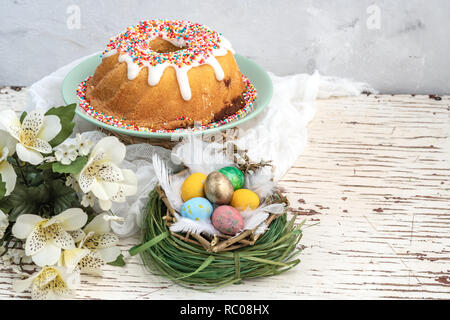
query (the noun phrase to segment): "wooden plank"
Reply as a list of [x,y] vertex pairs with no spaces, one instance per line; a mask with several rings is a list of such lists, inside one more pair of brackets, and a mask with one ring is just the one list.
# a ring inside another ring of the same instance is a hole
[[[437,100],[425,96],[395,95],[364,95],[357,97],[331,99],[318,102],[318,112],[308,128],[309,142],[305,151],[279,184],[291,202],[291,213],[297,215],[297,221],[307,220],[301,245],[304,249],[299,266],[279,276],[253,280],[212,292],[200,292],[182,288],[146,271],[137,257],[131,257],[125,252],[126,268],[106,266],[103,278],[83,276],[80,288],[77,292],[77,299],[235,299],[352,299],[392,298],[443,299],[450,298],[450,103],[450,96]],[[0,298],[28,298],[28,293],[18,295],[11,291],[11,283],[17,276],[4,268],[0,273]],[[0,90],[0,108],[12,105],[17,108],[23,103],[26,90],[18,92],[7,88]],[[125,250],[137,243],[137,238],[121,239],[121,247]]]

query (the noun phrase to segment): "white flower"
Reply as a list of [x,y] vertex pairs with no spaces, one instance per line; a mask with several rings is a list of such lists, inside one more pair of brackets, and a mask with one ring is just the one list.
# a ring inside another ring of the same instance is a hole
[[9,224],[8,217],[0,208],[0,239],[2,239],[7,228]]
[[[105,264],[101,258],[97,263],[92,263],[95,259],[90,258],[91,251],[88,249],[76,247],[72,249],[64,250],[58,262],[58,266],[62,266],[66,268],[71,271],[81,271],[85,272],[87,270],[84,270],[85,266],[89,264],[89,268],[96,270],[95,274],[101,275],[101,271],[97,271]],[[90,271],[85,273],[91,273]]]
[[66,268],[60,267],[44,266],[39,272],[25,280],[19,280],[13,283],[13,289],[18,292],[22,292],[30,288],[32,299],[39,300],[51,300],[63,298],[70,298],[74,293],[74,289],[79,283],[79,272],[69,272]]
[[69,187],[71,187],[73,185],[74,181],[73,177],[70,175],[69,174],[66,178],[65,185]]
[[55,162],[57,161],[56,157],[52,156],[48,156],[43,158],[44,162],[48,163]]
[[104,216],[104,220],[107,221],[121,222],[125,222],[126,219],[123,217],[121,217],[111,213],[109,216],[109,214]]
[[31,257],[25,256],[25,250],[19,249],[9,248],[7,251],[6,248],[2,246],[0,249],[1,260],[3,261],[3,266],[12,271],[20,275],[22,277],[30,275],[23,271],[24,265],[31,264]]
[[3,264],[4,267],[8,267],[11,266],[12,262],[12,260],[10,256],[7,253],[1,256],[1,257]]
[[106,218],[108,214],[101,214],[97,216],[83,229],[82,234],[73,235],[76,242],[81,238],[77,248],[69,249],[64,251],[58,264],[66,267],[70,270],[81,270],[81,272],[97,275],[101,275],[101,267],[105,265],[106,263],[115,261],[121,252],[117,246],[119,239],[116,235],[111,232],[110,224]]
[[80,193],[82,192],[77,181],[75,180],[73,175],[68,175],[66,178],[65,185],[72,188],[73,189],[78,193]]
[[66,210],[59,214],[49,219],[44,219],[38,215],[26,214],[20,215],[13,226],[12,231],[13,235],[19,239],[26,239],[25,246],[25,254],[32,257],[32,261],[38,266],[53,265],[59,260],[61,253],[61,249],[70,249],[75,247],[75,243],[73,238],[68,232],[82,228],[87,221],[87,215],[80,208],[72,208]]
[[62,144],[55,149],[55,154],[56,160],[60,162],[64,165],[70,165],[72,161],[73,161],[77,158],[78,154],[75,145]]
[[17,177],[15,172],[11,164],[7,162],[7,157],[12,156],[15,152],[15,142],[13,138],[9,134],[4,131],[0,131],[0,177],[2,181],[6,184],[6,192],[5,196],[8,196],[14,189],[16,182]]
[[137,178],[133,171],[126,169],[120,169],[119,166],[125,157],[126,149],[124,145],[115,137],[105,137],[96,144],[91,153],[86,164],[79,174],[75,176],[79,184],[81,190],[85,193],[92,192],[99,201],[100,207],[104,210],[109,210],[113,202],[124,202],[126,196],[135,194],[137,190]]
[[111,232],[110,222],[104,218],[108,215],[105,213],[96,216],[83,230],[85,232],[86,236],[81,243],[81,247],[89,249],[98,252],[100,255],[107,263],[115,261],[120,254],[121,253],[120,249],[116,246],[118,244],[119,240],[118,236]]
[[17,248],[18,249],[10,249],[6,252],[5,256],[7,256],[10,260],[10,262],[15,263],[13,264],[26,263],[31,263],[31,257],[25,255],[25,250]]
[[92,192],[87,193],[89,194],[84,194],[82,198],[81,205],[85,206],[83,207],[89,207],[87,206],[93,207],[95,203],[95,197]]
[[54,115],[45,116],[43,112],[35,110],[26,115],[22,123],[20,121],[15,112],[11,110],[6,110],[1,112],[0,113],[0,123],[4,128],[14,139],[18,141],[16,145],[16,153],[21,160],[29,163],[35,165],[42,163],[44,158],[41,153],[48,154],[52,152],[52,148],[48,141],[51,141],[60,132],[61,128],[60,119]]
[[12,271],[17,274],[23,279],[28,277],[29,275],[28,273],[22,270],[21,266],[17,265],[13,265],[11,268]]
[[79,154],[83,156],[84,156],[88,155],[93,145],[93,141],[89,139],[83,137],[81,134],[77,133],[76,136],[76,149],[77,149]]

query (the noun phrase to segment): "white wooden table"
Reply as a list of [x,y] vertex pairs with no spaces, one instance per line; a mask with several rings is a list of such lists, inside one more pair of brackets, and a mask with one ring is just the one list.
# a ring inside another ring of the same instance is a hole
[[[146,271],[137,256],[132,258],[125,251],[126,267],[106,267],[103,278],[84,276],[76,298],[83,299],[329,299],[417,298],[450,299],[450,97],[435,98],[427,96],[395,95],[363,95],[359,97],[330,99],[318,102],[318,112],[309,126],[309,143],[305,151],[280,183],[291,203],[291,212],[298,215],[297,222],[307,219],[307,225],[319,224],[304,229],[302,261],[296,268],[278,276],[251,280],[209,293],[185,289]],[[7,106],[20,109],[25,102],[26,89],[17,91],[4,87],[0,92],[0,108]],[[4,268],[0,273],[0,295],[1,299],[28,298],[29,294],[12,293],[11,282],[18,276]],[[124,251],[138,242],[136,237],[120,241]]]

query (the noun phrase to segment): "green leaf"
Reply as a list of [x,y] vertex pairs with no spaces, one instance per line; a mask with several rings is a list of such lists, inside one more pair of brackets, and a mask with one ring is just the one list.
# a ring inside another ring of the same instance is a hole
[[67,209],[80,206],[75,190],[65,185],[62,180],[58,179],[47,181],[37,186],[27,186],[23,184],[17,184],[13,192],[9,196],[4,199],[8,201],[0,201],[0,207],[10,210],[9,219],[12,222],[16,221],[17,217],[23,214],[37,214],[43,216],[44,213],[47,217],[58,214]]
[[68,165],[61,164],[60,162],[55,162],[52,164],[52,168],[53,172],[59,173],[78,174],[83,168],[86,164],[88,160],[88,156],[80,156],[82,157],[78,157],[75,161]]
[[125,262],[123,258],[123,256],[124,255],[120,254],[115,261],[108,263],[106,264],[114,266],[118,266],[122,267],[125,266]]
[[79,202],[75,190],[70,187],[66,186],[61,180],[53,180],[51,183],[51,189],[53,200],[53,210],[55,215],[58,214],[67,209],[75,207],[79,207]]
[[29,171],[28,173],[27,171],[26,178],[27,180],[29,185],[32,186],[38,186],[42,184],[44,180],[44,176],[43,176],[42,172],[37,172]]
[[51,193],[49,191],[48,187],[44,184],[37,186],[28,187],[22,184],[16,184],[14,191],[8,197],[8,201],[12,209],[9,215],[9,219],[12,223],[16,220],[19,215],[26,214],[38,214],[39,210],[41,204],[48,202]]
[[3,182],[1,174],[0,175],[0,199],[1,199],[5,196],[6,192],[6,184],[7,183]]
[[27,114],[27,112],[25,111],[21,114],[20,118],[20,122],[22,123]]
[[5,197],[1,199],[0,200],[0,211],[1,209],[4,213],[9,215],[10,211],[14,208],[13,207],[10,201],[9,197]]
[[61,130],[57,136],[48,143],[54,148],[63,142],[72,134],[75,124],[74,120],[76,104],[70,104],[70,105],[51,108],[45,115],[54,115],[58,116],[61,122],[61,126],[62,126]]
[[48,170],[52,169],[52,167],[53,163],[49,162],[45,162],[37,166],[37,169],[42,170]]

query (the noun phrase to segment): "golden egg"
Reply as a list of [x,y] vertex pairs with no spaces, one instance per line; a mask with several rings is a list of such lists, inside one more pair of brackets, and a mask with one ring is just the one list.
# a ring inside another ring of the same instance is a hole
[[221,205],[229,203],[233,194],[234,188],[230,181],[226,176],[219,172],[213,171],[207,176],[204,188],[205,194],[208,199],[213,203]]
[[253,210],[259,207],[260,201],[258,195],[254,192],[248,189],[239,189],[234,192],[231,201],[231,206],[232,206],[240,211],[249,210],[249,209]]
[[184,181],[182,186],[181,189],[181,196],[183,201],[185,202],[193,198],[200,197],[205,197],[204,190],[204,185],[207,177],[205,174],[201,173],[193,173]]

